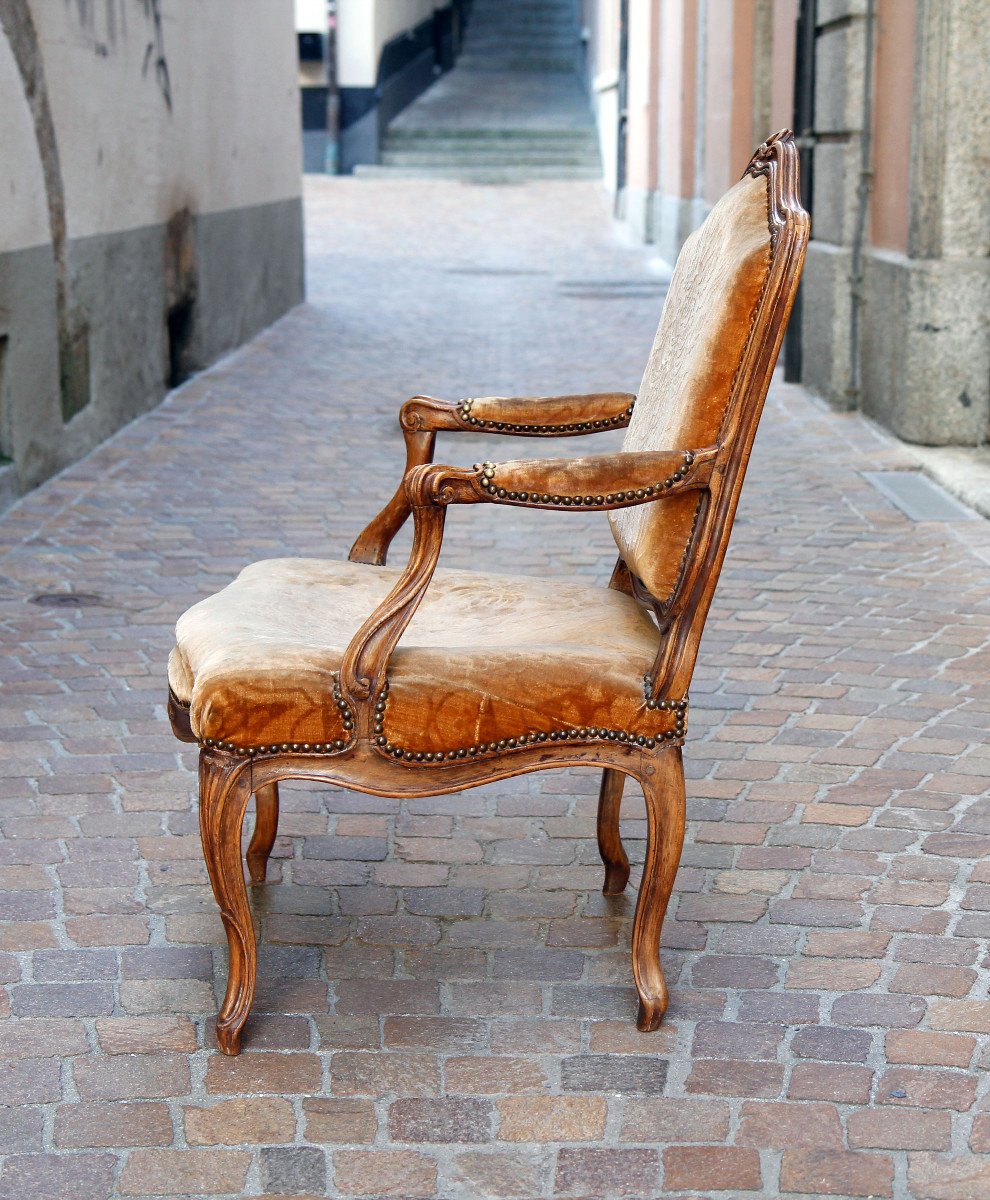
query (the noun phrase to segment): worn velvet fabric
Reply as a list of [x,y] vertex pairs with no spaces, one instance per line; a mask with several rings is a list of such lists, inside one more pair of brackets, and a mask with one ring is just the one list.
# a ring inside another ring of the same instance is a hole
[[[420,606],[391,659],[384,732],[390,743],[431,753],[542,732],[594,726],[652,737],[674,728],[673,712],[646,707],[642,683],[658,647],[658,629],[630,596],[604,587],[438,568]],[[400,570],[349,562],[285,559],[255,562],[224,590],[194,606],[180,618],[169,666],[169,683],[178,701],[189,704],[192,730],[196,735],[248,747],[278,743],[324,743],[349,739],[334,697],[332,680],[351,637],[398,580]]]
[[[700,229],[686,241],[678,258],[658,329],[623,446],[626,451],[699,449],[716,444],[752,328],[757,304],[769,272],[771,248],[768,214],[768,178],[764,175],[746,176],[719,200]],[[687,494],[658,503],[609,513],[613,535],[627,566],[659,600],[665,600],[674,588],[700,500],[697,494]]]

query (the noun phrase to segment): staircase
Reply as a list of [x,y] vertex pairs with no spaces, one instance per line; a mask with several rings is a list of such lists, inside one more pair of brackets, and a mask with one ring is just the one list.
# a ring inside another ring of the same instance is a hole
[[540,179],[598,179],[601,175],[597,138],[587,97],[578,75],[581,52],[576,0],[475,0],[458,64],[398,117],[388,129],[381,148],[379,164],[355,167],[355,175],[397,178],[448,178],[477,183],[509,183]]
[[572,72],[578,70],[580,46],[578,35],[576,4],[571,0],[478,0],[473,7],[459,64],[468,69],[482,70],[534,72]]

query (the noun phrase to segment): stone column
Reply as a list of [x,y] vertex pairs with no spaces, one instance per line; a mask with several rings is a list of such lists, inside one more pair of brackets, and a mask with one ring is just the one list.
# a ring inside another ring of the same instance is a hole
[[990,418],[990,203],[986,179],[990,141],[990,91],[985,80],[990,53],[990,24],[984,0],[916,0],[914,90],[911,137],[908,238],[905,254],[869,251],[866,261],[866,315],[862,353],[862,407],[907,440],[932,445],[980,445],[987,441]]

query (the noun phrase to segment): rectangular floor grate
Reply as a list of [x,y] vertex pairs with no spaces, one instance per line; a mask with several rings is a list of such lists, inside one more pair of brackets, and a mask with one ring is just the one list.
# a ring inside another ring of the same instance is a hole
[[861,472],[864,478],[912,521],[950,521],[976,519],[980,515],[953,497],[937,484],[919,472],[909,471],[879,471],[875,472]]

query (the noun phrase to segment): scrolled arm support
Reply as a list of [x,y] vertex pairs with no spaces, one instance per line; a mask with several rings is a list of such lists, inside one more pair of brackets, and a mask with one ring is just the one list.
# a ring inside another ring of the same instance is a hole
[[672,494],[708,487],[718,450],[711,447],[696,451],[664,451],[601,456],[572,460],[532,460],[478,465],[471,470],[443,465],[420,464],[410,469],[403,480],[404,497],[414,516],[414,540],[409,562],[395,587],[355,634],[343,656],[339,687],[355,714],[358,736],[371,737],[373,714],[369,700],[384,691],[388,661],[427,590],[440,555],[446,510],[450,504],[491,503],[566,511],[613,509],[654,502]]
[[[627,427],[636,398],[632,393],[610,392],[552,397],[481,397],[450,401],[424,395],[414,396],[402,405],[399,419],[406,446],[405,474],[414,468],[432,461],[437,432],[477,432],[536,437],[571,436]],[[351,548],[349,560],[378,565],[385,565],[390,544],[409,516],[411,511],[404,485],[401,481],[391,500],[362,532]]]

